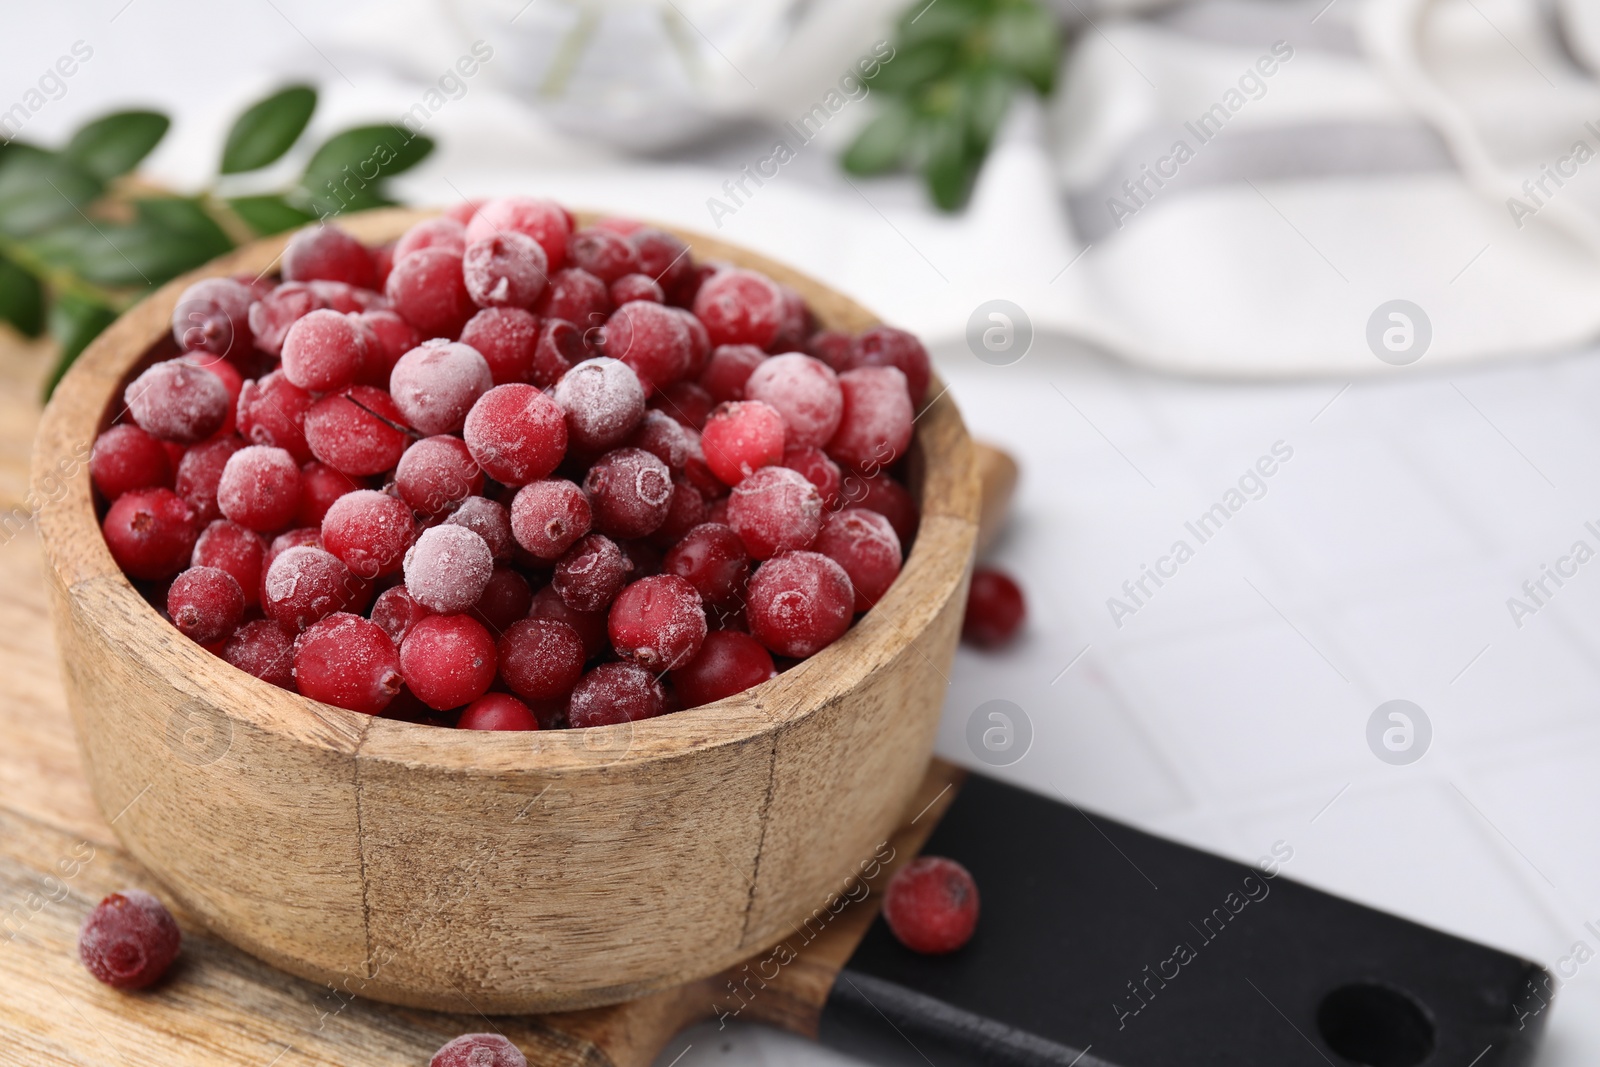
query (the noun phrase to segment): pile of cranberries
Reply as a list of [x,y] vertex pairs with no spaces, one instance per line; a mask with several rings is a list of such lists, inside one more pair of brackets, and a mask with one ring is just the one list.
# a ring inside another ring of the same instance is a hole
[[295,234],[281,258],[281,282],[216,278],[189,287],[172,317],[180,355],[152,365],[126,387],[126,413],[94,443],[90,475],[104,505],[103,534],[115,560],[182,633],[253,676],[351,710],[462,728],[511,730],[606,725],[705,704],[752,687],[838,639],[894,582],[918,523],[918,506],[896,476],[931,376],[927,352],[912,334],[880,325],[857,335],[819,329],[799,293],[753,270],[694,260],[678,237],[633,221],[608,220],[581,228],[553,201],[515,196],[467,206],[416,225],[393,244],[371,249],[331,225]]

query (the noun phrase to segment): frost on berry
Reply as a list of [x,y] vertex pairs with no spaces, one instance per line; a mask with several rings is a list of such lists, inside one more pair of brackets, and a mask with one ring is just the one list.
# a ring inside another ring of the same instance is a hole
[[132,417],[139,427],[161,440],[187,444],[204,439],[222,428],[227,416],[231,399],[225,386],[218,377],[180,358],[155,364],[140,375],[127,387],[124,397]]
[[383,710],[401,689],[400,658],[388,634],[370,620],[339,611],[311,624],[295,639],[293,672],[298,691],[304,696],[353,711],[374,715]]
[[153,895],[137,889],[126,889],[108,895],[88,915],[79,931],[78,954],[84,965],[96,979],[115,988],[128,990],[146,988],[160,979],[175,960],[181,947],[181,932],[167,908]]
[[634,370],[615,358],[599,357],[581,362],[565,374],[556,385],[552,397],[566,413],[567,428],[574,445],[591,452],[599,452],[617,446],[632,433],[645,414],[645,391]]
[[465,612],[479,599],[493,572],[493,556],[483,538],[464,526],[442,524],[424,531],[405,555],[403,567],[407,589],[416,600],[431,611],[447,614]]

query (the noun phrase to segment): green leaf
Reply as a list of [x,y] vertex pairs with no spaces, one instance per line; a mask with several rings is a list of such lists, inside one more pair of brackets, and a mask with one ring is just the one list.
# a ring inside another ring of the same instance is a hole
[[923,177],[932,198],[941,211],[956,211],[966,203],[982,160],[982,154],[971,152],[967,137],[965,115],[956,113],[927,120],[927,155],[922,167]]
[[117,316],[115,310],[75,294],[68,293],[59,297],[52,306],[49,317],[49,331],[60,347],[57,363],[46,380],[44,395],[47,400],[63,376],[80,354]]
[[28,236],[67,222],[81,219],[81,210],[100,196],[104,187],[99,179],[72,161],[56,154],[33,150],[8,153],[0,170],[0,231],[16,236]]
[[996,15],[991,25],[990,54],[993,60],[1029,82],[1042,95],[1048,95],[1052,90],[1062,51],[1062,42],[1058,24],[1051,13],[1031,2],[1006,7]]
[[433,149],[435,142],[394,125],[378,125],[350,129],[335,135],[319,147],[308,164],[299,185],[314,204],[332,215],[390,204],[382,189],[383,180],[419,164]]
[[311,86],[297,85],[282,89],[251,106],[236,120],[229,133],[222,153],[221,174],[248,172],[267,166],[282,157],[303,133],[316,107],[317,93]]
[[232,199],[228,202],[233,211],[259,235],[266,236],[297,228],[314,220],[315,216],[299,209],[275,194]]
[[0,319],[10,324],[26,336],[38,336],[43,324],[43,289],[37,277],[5,257],[0,257]]
[[971,37],[981,23],[991,15],[995,6],[992,0],[915,0],[902,15],[896,27],[895,44],[897,48],[913,46],[922,42],[937,40],[958,43]]
[[142,221],[167,231],[194,239],[198,251],[203,246],[206,261],[232,249],[234,244],[221,227],[205,210],[201,202],[195,199],[176,197],[155,197],[134,201],[138,217]]
[[101,180],[107,180],[130,171],[155,148],[170,127],[170,121],[165,115],[150,111],[126,111],[105,116],[82,127],[75,133],[64,150],[64,155]]
[[845,152],[841,161],[845,170],[856,175],[867,176],[881,174],[903,163],[911,143],[915,120],[911,107],[902,100],[891,98],[883,110],[864,128]]
[[969,72],[963,80],[961,91],[964,99],[963,109],[967,117],[969,147],[980,157],[986,155],[1011,102],[1016,86],[1011,76],[995,68],[983,68]]
[[172,218],[180,209],[168,205],[153,209],[141,207],[141,216],[134,223],[63,226],[30,242],[30,248],[41,258],[72,273],[87,282],[107,286],[154,286],[205,263],[230,246],[218,231]]
[[950,69],[958,61],[958,47],[950,41],[932,40],[904,47],[898,47],[894,56],[882,65],[868,83],[873,90],[889,93],[902,93],[916,89]]

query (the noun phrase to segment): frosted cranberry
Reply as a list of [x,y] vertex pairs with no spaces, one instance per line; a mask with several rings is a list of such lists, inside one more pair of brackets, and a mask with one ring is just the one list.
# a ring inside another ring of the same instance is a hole
[[218,519],[209,523],[200,534],[191,553],[191,566],[197,568],[214,568],[230,574],[239,585],[246,607],[259,602],[259,588],[267,545],[259,534],[245,527],[227,520]]
[[784,296],[778,285],[760,273],[738,268],[730,268],[718,272],[702,285],[694,298],[693,312],[705,325],[713,344],[751,344],[766,350],[777,335],[784,314]]
[[634,247],[625,237],[603,229],[590,227],[576,231],[569,236],[567,242],[567,263],[574,267],[587,271],[608,285],[629,274],[637,273],[642,269]]
[[656,575],[639,579],[623,589],[611,606],[608,618],[609,635],[617,654],[657,673],[685,665],[698,651],[708,629],[700,595],[688,581],[675,575]]
[[300,470],[292,456],[285,449],[252,445],[240,449],[228,458],[217,486],[217,502],[223,516],[248,528],[262,532],[282,529],[292,521],[298,509],[300,496]]
[[336,612],[306,627],[294,642],[294,677],[299,693],[309,698],[372,716],[385,709],[402,687],[399,655],[387,633],[373,622],[350,613]]
[[358,323],[368,331],[368,359],[360,379],[362,384],[382,385],[387,383],[392,369],[403,355],[419,345],[422,339],[414,327],[393,310],[381,309],[361,312],[356,318]]
[[296,633],[310,624],[335,612],[348,609],[359,594],[357,580],[343,562],[323,549],[309,546],[295,546],[281,551],[269,563],[262,583],[262,606],[265,614],[290,633]]
[[320,526],[328,510],[337,499],[363,487],[359,482],[325,464],[314,460],[301,466],[301,486],[300,499],[295,520],[301,526]]
[[286,334],[295,321],[312,311],[324,306],[319,296],[306,283],[286,282],[252,304],[247,317],[256,348],[271,355],[279,355]]
[[181,932],[167,908],[153,895],[138,889],[125,889],[107,896],[90,912],[79,931],[77,948],[80,960],[96,979],[114,988],[129,990],[146,988],[160,979],[178,956],[181,944]]
[[868,473],[880,470],[903,456],[911,441],[914,416],[903,373],[894,367],[868,367],[839,374],[839,383],[843,393],[842,415],[837,430],[826,446],[829,455],[845,466]]
[[125,397],[131,416],[140,427],[157,438],[182,443],[190,443],[208,438],[222,428],[227,417],[229,402],[228,390],[217,377],[194,365],[176,359],[158,363],[147,369],[126,388]]
[[746,385],[751,375],[769,357],[760,349],[751,345],[722,345],[713,350],[699,377],[699,383],[717,404],[746,399]]
[[413,626],[400,645],[400,666],[410,690],[432,709],[442,710],[468,704],[484,694],[495,678],[497,663],[495,642],[483,625],[468,615],[439,615],[427,616]]
[[927,392],[931,376],[930,357],[921,342],[911,333],[891,327],[879,325],[868,329],[855,338],[848,352],[834,368],[844,372],[866,367],[895,367],[905,375],[909,397],[913,407],[921,404]]
[[388,383],[390,395],[408,425],[425,434],[434,435],[458,432],[475,402],[494,385],[492,374],[484,357],[471,346],[442,339],[429,340],[402,356],[393,369]]
[[275,559],[290,548],[301,547],[309,547],[322,548],[321,538],[320,527],[300,527],[283,532],[272,539],[263,560],[263,566],[268,569]]
[[970,644],[986,648],[998,647],[1010,641],[1020,629],[1026,617],[1026,605],[1022,590],[1012,578],[997,569],[979,567],[973,572],[963,624],[962,639]]
[[110,502],[128,491],[161,487],[172,488],[174,472],[166,450],[158,439],[131,423],[111,427],[96,439],[90,459],[90,476],[95,488]]
[[718,405],[707,421],[699,442],[706,463],[718,479],[731,486],[737,484],[754,471],[779,462],[783,456],[786,428],[782,417],[773,407],[758,401],[740,401]]
[[883,516],[870,510],[851,508],[829,515],[815,542],[815,550],[833,559],[845,570],[855,590],[855,611],[863,612],[875,605],[887,591],[900,572],[903,557],[900,541],[889,521]]
[[394,245],[393,258],[396,262],[413,252],[432,247],[440,247],[459,255],[465,252],[466,244],[466,228],[464,222],[448,217],[440,217],[420,221],[407,230]]
[[573,628],[582,642],[585,659],[592,659],[609,649],[609,637],[607,629],[607,614],[604,609],[593,611],[579,611],[568,606],[552,583],[535,593],[528,617],[536,619],[550,619],[565,623]]
[[788,353],[767,359],[753,371],[745,385],[746,397],[767,403],[783,416],[787,430],[786,444],[790,448],[827,445],[837,428],[842,412],[843,398],[837,375],[821,361],[799,353]]
[[[533,713],[525,703],[507,694],[501,693],[487,693],[470,704],[463,712],[457,724],[458,729],[502,731],[525,731],[538,729],[539,725]],[[487,1062],[481,1056],[477,1059],[461,1059],[462,1064],[474,1065]]]
[[284,448],[301,464],[313,457],[306,440],[304,425],[306,416],[315,401],[309,392],[295,385],[280,371],[275,371],[259,379],[244,382],[237,404],[237,428],[239,435],[252,444]]
[[546,477],[558,466],[566,451],[568,431],[563,409],[533,385],[511,383],[491,388],[480,397],[467,415],[463,435],[472,456],[489,476],[506,485],[519,486]]
[[353,317],[330,308],[311,312],[293,324],[284,339],[282,351],[282,371],[292,383],[312,392],[331,392],[353,383],[370,357],[367,347],[367,336]]
[[831,558],[810,550],[781,554],[761,565],[750,581],[746,610],[752,634],[776,654],[803,659],[825,647],[848,630],[853,614],[854,592],[846,572]]
[[293,642],[280,626],[272,620],[262,619],[243,624],[225,643],[220,654],[225,661],[253,676],[284,689],[293,691],[295,687],[293,673]]
[[476,214],[487,201],[484,198],[465,200],[445,210],[444,216],[460,223],[464,226],[470,223]]
[[712,348],[709,336],[703,323],[690,312],[682,308],[670,308],[678,315],[688,329],[690,337],[690,360],[686,376],[691,379],[697,379],[701,373],[711,354]]
[[699,490],[706,499],[713,502],[727,494],[729,487],[711,469],[705,460],[703,449],[703,438],[701,433],[692,433],[689,438],[689,451],[683,470],[684,477]]
[[532,594],[527,580],[514,569],[504,566],[497,566],[476,603],[469,612],[495,634],[501,633],[514,622],[523,618],[531,606]]
[[843,477],[840,467],[819,447],[803,447],[786,449],[781,465],[799,472],[815,485],[822,497],[825,510],[836,510],[841,502],[840,493]]
[[178,358],[181,362],[204,370],[219,379],[227,391],[229,399],[223,424],[218,433],[234,433],[237,402],[244,380],[239,370],[223,357],[202,351],[191,351]]
[[353,286],[339,281],[318,279],[305,283],[318,298],[322,307],[342,313],[351,314],[387,307],[387,302],[381,295],[369,288]]
[[462,526],[478,534],[484,541],[496,561],[510,558],[514,544],[508,509],[497,501],[482,497],[468,497],[443,520],[445,524]]
[[628,237],[637,257],[639,271],[659,283],[663,289],[670,290],[679,285],[692,268],[689,246],[679,238],[659,229],[645,227],[633,231]]
[[971,940],[979,915],[978,889],[970,873],[961,864],[943,857],[921,856],[897,871],[886,888],[882,914],[893,935],[910,950],[925,954],[943,954],[955,951]]
[[245,598],[240,584],[230,573],[214,567],[194,566],[178,575],[167,590],[167,613],[178,630],[197,643],[208,644],[221,640],[230,635],[239,624],[245,609]]
[[853,336],[846,331],[834,329],[824,329],[813,334],[804,344],[804,351],[837,371],[850,368],[845,365],[854,341]]
[[840,496],[852,506],[875,511],[889,520],[901,542],[903,549],[914,539],[920,519],[919,510],[915,500],[904,486],[887,475],[882,474],[863,479],[859,475],[851,474],[844,478]]
[[696,657],[671,673],[672,686],[686,708],[698,707],[740,693],[775,677],[777,672],[770,653],[756,639],[744,633],[724,630],[707,633]]
[[600,534],[589,534],[580,540],[559,559],[552,577],[552,584],[565,604],[579,612],[596,612],[607,608],[624,586],[632,569],[632,563],[613,540]]
[[623,237],[627,237],[644,227],[644,222],[620,216],[607,216],[593,223],[593,228],[616,234]]
[[714,405],[709,393],[697,383],[685,380],[673,383],[655,392],[649,400],[649,410],[658,410],[666,414],[683,427],[697,431],[702,429]]
[[593,452],[603,451],[625,441],[642,419],[645,409],[645,391],[639,378],[631,367],[615,359],[601,357],[583,361],[566,373],[555,386],[552,397],[565,413],[567,430],[573,442],[580,448]]
[[431,1058],[429,1067],[529,1067],[526,1058],[509,1040],[498,1034],[474,1033],[460,1036],[443,1045]]
[[234,454],[246,446],[237,436],[226,436],[202,443],[188,449],[178,464],[173,489],[196,509],[197,522],[204,524],[219,518],[222,513],[218,505],[217,492],[226,465]]
[[552,318],[544,321],[539,329],[527,380],[544,389],[551,389],[574,366],[588,357],[590,353],[581,331],[574,324],[562,319]]
[[444,513],[466,498],[481,493],[484,484],[483,473],[460,438],[449,435],[439,435],[415,442],[402,454],[395,471],[395,489],[408,505],[426,517]]
[[584,331],[601,325],[612,309],[608,286],[597,277],[581,269],[568,268],[554,271],[544,292],[536,303],[533,310],[543,318],[557,318],[573,323]]
[[665,463],[650,453],[638,448],[621,448],[608,453],[592,465],[582,486],[590,500],[595,529],[613,538],[628,539],[646,536],[661,525],[669,510],[673,489],[671,474]]
[[688,458],[689,446],[689,436],[681,424],[665,413],[656,409],[647,409],[639,425],[627,442],[628,447],[642,449],[654,455],[674,471],[681,470]]
[[386,633],[397,647],[413,626],[431,613],[414,599],[403,585],[397,585],[385,590],[377,596],[369,615],[370,619]]
[[300,281],[319,279],[338,281],[362,288],[372,288],[377,278],[370,253],[363,244],[340,229],[326,224],[298,231],[290,240],[282,253],[282,274],[285,280]]
[[[480,311],[465,325],[460,336],[461,343],[478,351],[489,367],[493,384],[532,381],[536,352],[541,333],[539,320],[530,311],[514,307],[491,307]],[[548,382],[535,384],[553,385],[553,378]]]
[[479,599],[493,572],[493,556],[484,539],[466,527],[450,524],[443,524],[425,530],[403,558],[406,588],[416,600],[434,612],[452,614],[466,611]]
[[679,476],[673,478],[673,486],[666,517],[649,538],[652,546],[664,551],[675,545],[690,530],[706,521],[708,510],[708,505],[703,495],[687,480]]
[[550,271],[564,266],[567,239],[572,228],[570,219],[565,210],[553,201],[520,196],[493,199],[481,206],[467,225],[466,239],[470,243],[511,230],[535,239],[545,252]]
[[333,503],[321,523],[322,546],[341,560],[357,576],[370,579],[398,572],[415,535],[415,521],[410,507],[402,500],[383,492],[364,489],[346,494]]
[[540,560],[556,560],[591,529],[593,519],[589,499],[577,485],[565,479],[544,479],[521,487],[513,499],[510,511],[511,528],[517,543]]
[[618,308],[607,321],[599,337],[600,346],[605,355],[620,360],[633,369],[648,392],[657,386],[669,384],[687,374],[690,357],[689,331],[678,313],[661,305],[644,301],[636,301]]
[[650,671],[635,664],[618,662],[599,665],[582,677],[573,690],[568,707],[568,719],[573,728],[582,728],[609,725],[655,717],[666,711],[666,696],[660,684]]
[[319,460],[347,475],[363,476],[381,473],[394,468],[409,441],[403,416],[387,392],[373,387],[357,385],[317,401],[306,414],[304,422],[305,437],[312,454]]
[[694,587],[706,603],[726,607],[738,602],[743,597],[750,570],[749,556],[740,537],[728,526],[716,523],[702,523],[686,533],[681,540],[668,551],[663,562],[665,572],[685,579]]
[[566,696],[581,677],[587,651],[578,632],[568,622],[546,617],[531,617],[514,622],[505,629],[497,644],[500,674],[506,685],[519,695],[530,700],[548,700]]
[[785,467],[771,466],[755,471],[737,485],[730,494],[727,517],[729,526],[739,535],[751,557],[758,560],[768,559],[780,553],[809,547],[816,538],[822,522],[822,499],[816,487],[799,472]]
[[467,245],[463,257],[463,277],[468,293],[478,306],[531,308],[546,288],[548,260],[541,246],[532,237],[513,231],[507,231],[478,239]]
[[256,295],[248,287],[233,279],[225,278],[208,278],[194,283],[184,290],[174,308],[171,319],[172,335],[181,348],[225,355],[231,352],[237,341],[243,350],[248,335],[248,313]]
[[477,309],[464,282],[462,256],[439,246],[417,251],[396,262],[386,282],[385,295],[393,307],[425,337],[455,338]]
[[638,273],[625,275],[610,284],[608,292],[612,304],[619,307],[633,301],[643,301],[658,304],[665,304],[665,294],[661,287],[649,275]]
[[692,263],[677,284],[667,287],[668,299],[671,304],[691,310],[702,286],[719,272],[719,267],[710,263]]

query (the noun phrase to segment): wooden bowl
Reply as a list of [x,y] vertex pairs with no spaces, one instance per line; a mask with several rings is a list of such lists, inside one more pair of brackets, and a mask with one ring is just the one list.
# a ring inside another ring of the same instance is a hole
[[[439,729],[354,713],[288,693],[238,670],[177,633],[122,575],[101,538],[86,462],[94,438],[121,410],[124,385],[151,361],[175,355],[168,322],[181,290],[199,277],[269,271],[286,240],[259,241],[165,287],[113,324],[82,356],[49,403],[36,445],[32,477],[69,702],[96,800],[124,844],[190,910],[239,947],[290,972],[364,996],[416,1007],[502,1013],[564,1010],[615,1002],[714,973],[790,934],[820,909],[893,830],[927,767],[963,610],[980,504],[972,443],[949,396],[938,397],[919,417],[909,480],[922,505],[921,527],[900,577],[881,603],[833,645],[770,682],[716,704],[635,723],[578,731],[500,733]],[[684,232],[697,256],[749,265],[797,288],[826,325],[858,331],[876,320],[851,300],[760,255]],[[341,223],[366,242],[390,241],[425,214],[385,210]]]

